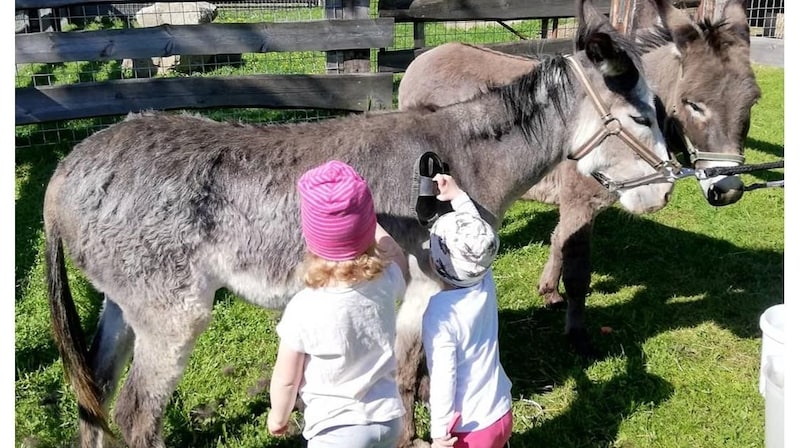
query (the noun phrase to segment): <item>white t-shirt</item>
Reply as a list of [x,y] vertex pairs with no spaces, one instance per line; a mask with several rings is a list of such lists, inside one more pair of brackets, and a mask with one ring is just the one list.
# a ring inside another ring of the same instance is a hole
[[470,287],[442,291],[432,296],[423,317],[423,341],[430,377],[430,390],[431,438],[437,438],[445,436],[447,426],[454,412],[461,411],[461,420],[454,432],[473,432],[488,427],[511,409],[511,383],[499,361],[498,326],[498,313],[493,276],[490,269],[479,283]]
[[390,421],[405,414],[395,377],[396,371],[396,360],[393,349],[395,336],[395,305],[402,297],[406,286],[401,270],[395,263],[391,263],[379,278],[348,287],[305,288],[290,300],[276,329],[282,343],[298,352],[306,353],[304,377],[298,392],[305,405],[303,434],[308,440],[324,429],[336,426]]

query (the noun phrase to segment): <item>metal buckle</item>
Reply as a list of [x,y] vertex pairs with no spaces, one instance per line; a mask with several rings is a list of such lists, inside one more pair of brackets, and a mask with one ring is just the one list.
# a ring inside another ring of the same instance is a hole
[[[604,124],[606,131],[607,135],[617,135],[622,131],[622,126],[619,120],[615,117],[608,115],[604,119]],[[612,127],[612,122],[614,124]]]

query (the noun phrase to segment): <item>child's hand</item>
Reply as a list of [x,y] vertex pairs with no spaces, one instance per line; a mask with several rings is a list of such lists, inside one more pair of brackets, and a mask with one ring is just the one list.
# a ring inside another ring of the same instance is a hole
[[459,195],[462,191],[454,179],[449,174],[436,174],[433,179],[437,184],[440,194],[436,196],[439,201],[449,201]]
[[448,434],[447,436],[441,438],[437,438],[433,439],[432,443],[431,448],[446,448],[453,447],[458,438],[454,436]]
[[376,224],[376,228],[375,237],[378,250],[384,254],[384,256],[398,264],[404,277],[406,283],[410,282],[410,276],[409,272],[408,261],[402,248],[380,224]]
[[271,435],[277,436],[281,436],[285,434],[288,428],[288,421],[282,422],[277,420],[276,416],[270,411],[267,418],[267,423],[268,429]]

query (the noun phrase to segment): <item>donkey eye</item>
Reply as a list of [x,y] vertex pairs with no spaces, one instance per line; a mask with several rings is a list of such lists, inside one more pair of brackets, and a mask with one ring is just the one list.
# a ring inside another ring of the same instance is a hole
[[642,116],[631,116],[632,120],[636,123],[643,126],[650,127],[652,126],[652,122],[648,117]]
[[688,106],[695,112],[699,113],[703,113],[703,109],[698,105],[695,103],[685,99],[684,98],[683,103]]

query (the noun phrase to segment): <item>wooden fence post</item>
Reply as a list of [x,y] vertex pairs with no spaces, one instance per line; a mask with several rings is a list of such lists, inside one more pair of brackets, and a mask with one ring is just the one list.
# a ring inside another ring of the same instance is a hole
[[609,18],[611,23],[617,31],[623,34],[627,34],[632,25],[636,0],[611,0],[610,5],[610,11]]
[[[355,49],[353,50],[332,51],[327,52],[326,61],[326,69],[327,73],[366,73],[371,71],[370,62],[370,49]],[[330,20],[337,19],[370,19],[369,12],[370,0],[325,0],[325,18]]]
[[415,49],[420,49],[425,47],[425,21],[413,21],[413,45]]
[[722,13],[726,5],[728,0],[700,0],[697,10],[696,19],[701,20],[707,19],[714,21],[722,17]]

